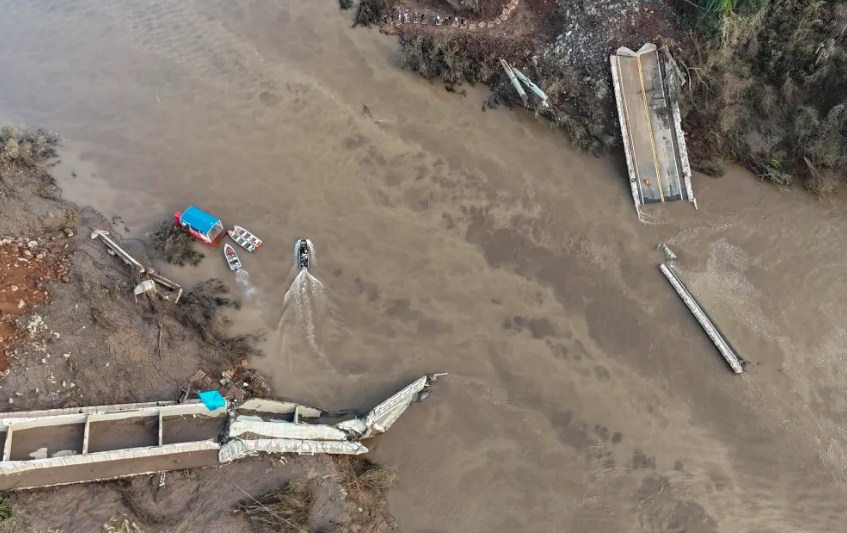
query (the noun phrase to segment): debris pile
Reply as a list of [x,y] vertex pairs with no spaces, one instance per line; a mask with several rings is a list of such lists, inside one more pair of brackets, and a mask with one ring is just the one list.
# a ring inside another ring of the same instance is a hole
[[0,372],[8,367],[8,358],[12,355],[10,351],[13,344],[24,333],[16,319],[30,314],[37,305],[47,302],[49,298],[48,283],[54,281],[70,282],[70,257],[66,250],[67,244],[57,240],[6,237],[0,240]]
[[223,397],[233,401],[242,402],[246,399],[251,397],[266,398],[271,396],[271,390],[265,376],[257,370],[247,366],[247,360],[242,360],[240,365],[235,369],[222,372],[220,379],[216,380],[204,371],[199,370],[189,378],[186,384],[181,387],[179,400],[181,403],[195,396],[197,391],[212,390],[217,390]]
[[[140,275],[147,277],[138,283],[133,290],[134,295],[137,297],[144,294],[149,295],[158,295],[167,300],[177,304],[183,293],[183,290],[180,285],[160,275],[153,269],[149,267],[145,267],[108,236],[110,232],[102,230],[96,230],[91,233],[90,238],[95,239],[99,237],[107,247],[107,253],[117,256],[125,263],[134,269]],[[169,294],[159,295],[156,284],[163,286],[171,292]]]

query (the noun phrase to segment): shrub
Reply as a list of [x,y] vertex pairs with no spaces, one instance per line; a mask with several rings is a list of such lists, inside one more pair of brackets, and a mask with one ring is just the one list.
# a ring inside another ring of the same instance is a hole
[[281,491],[267,494],[257,499],[248,500],[239,504],[239,510],[244,513],[255,531],[261,532],[308,533],[307,525],[313,501],[313,497],[310,488],[303,482],[291,482]]
[[188,264],[192,266],[197,266],[205,256],[203,253],[199,252],[194,249],[195,239],[181,227],[176,224],[171,220],[167,220],[162,222],[157,230],[148,236],[155,249],[161,252],[166,260],[170,263],[182,266]]

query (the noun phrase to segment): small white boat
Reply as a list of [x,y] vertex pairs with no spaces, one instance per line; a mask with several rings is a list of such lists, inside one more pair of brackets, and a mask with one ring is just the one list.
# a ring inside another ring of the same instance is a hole
[[233,227],[233,229],[228,231],[231,238],[240,246],[249,252],[253,252],[263,244],[263,241],[246,229],[237,225]]
[[238,256],[234,248],[230,244],[226,243],[224,246],[223,252],[228,265],[231,271],[235,272],[241,269],[242,265]]

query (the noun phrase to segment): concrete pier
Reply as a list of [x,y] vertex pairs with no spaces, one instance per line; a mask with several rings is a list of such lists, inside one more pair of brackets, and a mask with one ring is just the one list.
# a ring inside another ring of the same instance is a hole
[[743,367],[741,361],[735,350],[713,322],[671,267],[666,264],[660,264],[660,270],[670,283],[714,344],[735,373],[739,374],[743,372]]

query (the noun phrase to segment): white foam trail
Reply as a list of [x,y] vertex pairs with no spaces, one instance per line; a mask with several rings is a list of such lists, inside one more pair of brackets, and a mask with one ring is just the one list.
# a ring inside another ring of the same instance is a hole
[[312,276],[307,269],[302,269],[292,283],[284,298],[283,307],[283,314],[280,320],[279,328],[280,331],[287,316],[292,314],[297,326],[304,331],[310,347],[319,354],[323,355],[322,351],[318,345],[316,331],[315,314],[320,312],[324,303],[324,286],[318,279]]
[[257,293],[257,289],[250,280],[249,272],[242,268],[237,271],[235,275],[237,283],[238,283],[244,287],[244,297],[250,297]]

